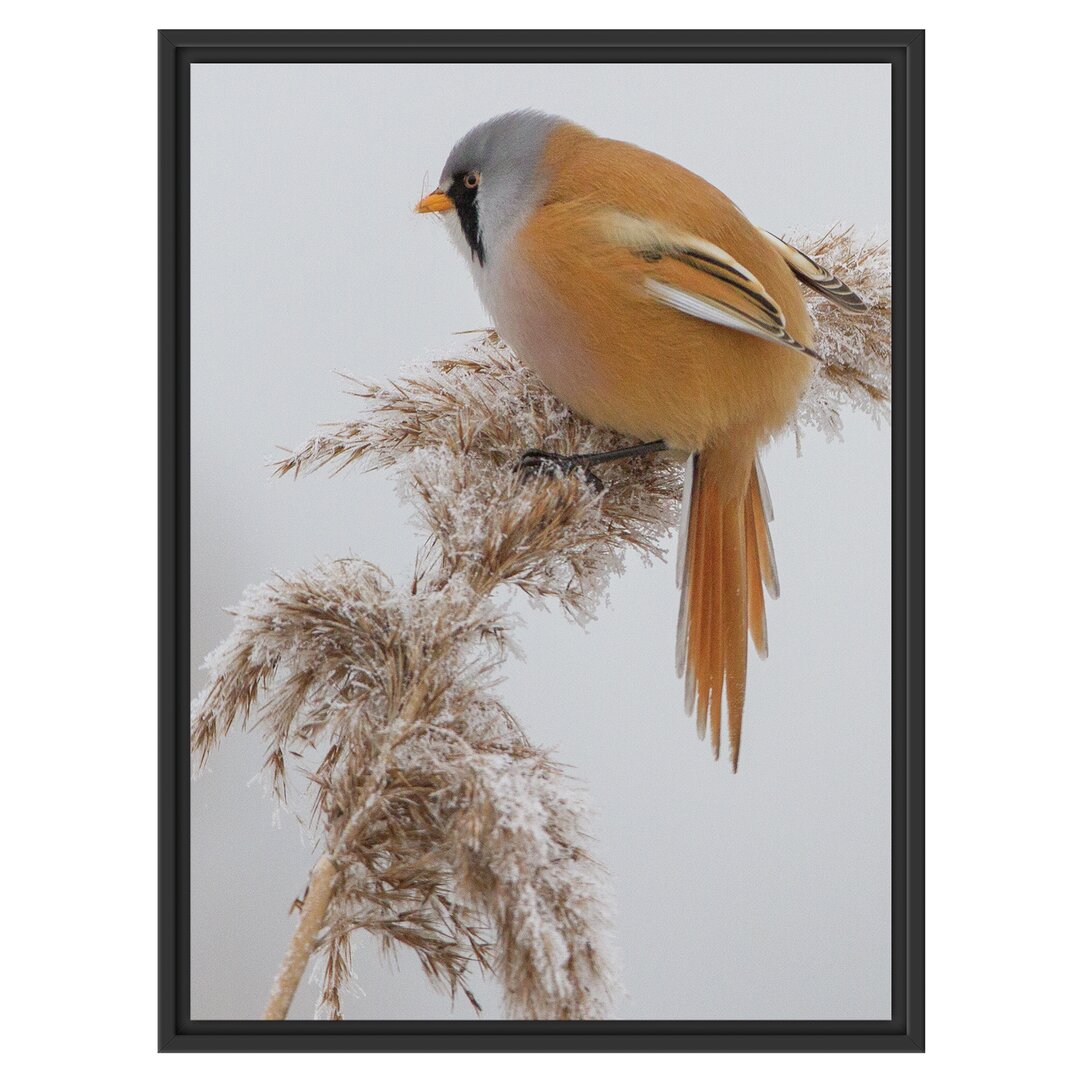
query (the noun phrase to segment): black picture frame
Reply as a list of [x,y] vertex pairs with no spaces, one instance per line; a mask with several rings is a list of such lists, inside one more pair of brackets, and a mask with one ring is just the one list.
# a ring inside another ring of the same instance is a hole
[[[918,1052],[924,1050],[924,33],[916,30],[740,31],[467,31],[161,30],[159,39],[159,1048],[164,1051],[507,1051]],[[189,775],[189,316],[189,212],[190,70],[193,63],[373,62],[694,62],[889,63],[892,72],[893,296],[894,388],[892,440],[893,547],[892,770],[892,1018],[886,1021],[281,1021],[192,1020],[190,1016]]]

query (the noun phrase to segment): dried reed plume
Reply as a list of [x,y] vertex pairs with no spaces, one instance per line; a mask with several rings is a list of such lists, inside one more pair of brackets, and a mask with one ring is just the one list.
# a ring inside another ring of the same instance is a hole
[[832,229],[821,238],[795,232],[784,239],[830,269],[864,299],[869,310],[857,316],[843,311],[819,293],[803,291],[816,327],[816,350],[822,358],[805,393],[795,423],[819,429],[829,438],[840,437],[842,430],[841,408],[847,405],[868,413],[877,420],[888,419],[891,396],[891,255],[888,243],[874,238],[859,240],[849,230]]
[[[505,586],[516,587],[538,602],[555,600],[577,621],[587,620],[627,551],[657,557],[676,517],[682,466],[663,457],[640,457],[605,467],[601,493],[579,475],[525,479],[513,467],[527,447],[567,454],[617,449],[626,440],[569,414],[491,332],[485,332],[457,357],[428,365],[386,385],[355,383],[352,391],[368,405],[358,419],[326,427],[278,465],[279,476],[355,464],[400,470],[405,496],[416,506],[428,536],[411,581],[397,587],[373,565],[346,559],[251,589],[238,608],[233,632],[207,660],[208,684],[193,704],[192,749],[199,764],[236,722],[257,726],[266,742],[266,767],[282,800],[294,775],[314,785],[322,852],[302,902],[300,922],[273,989],[266,1018],[282,1020],[313,950],[324,955],[322,1011],[340,1019],[340,992],[350,976],[350,936],[359,929],[375,935],[388,951],[402,945],[415,951],[432,983],[475,1002],[466,982],[471,970],[492,971],[501,981],[508,1016],[533,1019],[587,1019],[608,1016],[617,994],[601,868],[587,855],[586,813],[578,790],[546,752],[531,745],[492,690],[493,677],[510,646]],[[808,298],[818,329],[819,365],[797,420],[839,435],[844,404],[887,417],[891,368],[888,248],[834,230],[822,239],[794,236],[791,241],[838,274],[870,303],[869,312],[853,316],[814,296]]]

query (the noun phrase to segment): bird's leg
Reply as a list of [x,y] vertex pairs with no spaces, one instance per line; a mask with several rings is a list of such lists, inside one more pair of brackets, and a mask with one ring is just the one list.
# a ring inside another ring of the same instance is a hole
[[558,473],[567,474],[575,469],[582,469],[588,483],[597,491],[603,490],[603,483],[592,471],[590,466],[666,450],[666,445],[662,439],[651,442],[637,444],[611,451],[586,454],[564,455],[534,449],[523,452],[517,464],[519,471],[553,474]]

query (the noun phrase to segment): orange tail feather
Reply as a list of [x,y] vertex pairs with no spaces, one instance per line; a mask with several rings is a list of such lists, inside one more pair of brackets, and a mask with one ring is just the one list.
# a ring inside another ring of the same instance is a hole
[[768,653],[763,587],[776,596],[778,585],[768,527],[769,503],[758,474],[760,467],[749,454],[713,448],[695,455],[689,464],[683,524],[685,547],[678,564],[682,591],[677,664],[687,683],[686,712],[696,714],[699,738],[708,727],[714,758],[719,757],[721,737],[721,698],[726,696],[728,741],[733,771],[738,766],[746,688],[748,633],[761,657]]

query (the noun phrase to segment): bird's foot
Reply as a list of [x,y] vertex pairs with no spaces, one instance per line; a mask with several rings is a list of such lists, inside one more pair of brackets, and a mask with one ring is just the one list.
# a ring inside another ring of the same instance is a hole
[[605,484],[587,467],[585,455],[563,455],[534,449],[524,451],[515,466],[517,471],[525,475],[567,475],[576,470],[580,470],[585,480],[594,491],[602,493]]

